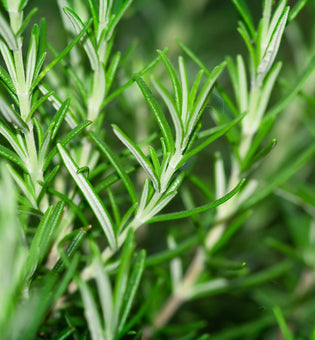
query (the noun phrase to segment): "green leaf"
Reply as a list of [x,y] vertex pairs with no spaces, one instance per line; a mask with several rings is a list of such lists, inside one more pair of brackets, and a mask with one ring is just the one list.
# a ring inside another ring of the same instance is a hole
[[156,173],[159,174],[161,170],[161,168],[159,160],[157,154],[155,150],[152,146],[149,145],[148,148],[151,159]]
[[[37,332],[51,308],[56,302],[65,292],[78,266],[78,256],[69,263],[67,271],[62,278],[54,273],[50,273],[37,283],[38,284],[37,291],[31,290],[29,298],[26,303],[22,308],[20,318],[19,320],[25,320],[24,325],[22,322],[22,328],[19,321],[14,330],[16,330],[16,335],[14,339],[20,338],[20,334],[23,334],[23,340],[31,340],[35,338]],[[30,309],[34,312],[29,313]],[[20,326],[20,329],[16,328]]]
[[2,0],[3,6],[4,7],[7,12],[8,10],[7,0]]
[[231,81],[232,81],[233,88],[235,95],[236,100],[239,105],[239,100],[240,96],[239,91],[240,93],[238,74],[237,69],[233,60],[231,57],[226,57],[227,67]]
[[46,45],[47,45],[46,41],[46,37],[47,25],[46,20],[45,18],[41,18],[39,25],[39,38],[38,55],[40,56],[46,53]]
[[264,124],[267,120],[276,118],[276,117],[284,108],[288,106],[291,101],[296,98],[297,93],[299,92],[307,80],[311,75],[313,72],[315,68],[315,55],[310,61],[303,72],[294,83],[290,89],[281,100],[280,100],[272,107],[267,112],[263,120]]
[[[162,177],[162,174],[164,177],[165,172],[166,172],[169,165],[169,164],[171,157],[170,153],[167,153],[166,155],[165,153],[161,163],[160,168],[160,172],[158,174],[159,177]],[[163,178],[160,178],[161,185],[162,187],[162,184]],[[162,141],[163,141],[162,137],[161,140]],[[163,149],[163,145],[162,143],[162,147]],[[165,183],[166,185],[169,183]],[[165,179],[168,180],[168,178]]]
[[[98,18],[95,18],[98,24],[97,30],[98,36],[98,40],[100,36],[102,31],[105,29],[108,24],[108,22],[110,19],[113,3],[110,3],[106,0],[100,0],[99,3],[99,5]],[[91,10],[92,14],[95,10],[95,8],[93,11],[91,7]],[[96,13],[92,15],[94,16],[95,15],[96,17]]]
[[86,236],[88,231],[91,227],[92,226],[86,226],[88,227],[78,229],[73,232],[69,234],[60,241],[58,245],[58,249],[66,240],[67,242],[70,238],[72,240],[71,241],[64,252],[60,252],[61,257],[59,259],[53,268],[51,272],[59,274],[65,269],[66,265],[68,265],[70,260],[73,258],[76,253],[76,252]]
[[236,118],[239,114],[238,110],[230,98],[224,90],[219,84],[216,84],[216,87],[215,87],[218,93],[226,104],[227,104],[227,106],[230,110],[232,114],[233,114]]
[[4,61],[6,65],[7,69],[9,73],[14,87],[18,86],[17,85],[17,77],[15,68],[15,64],[12,55],[5,42],[3,42],[0,38],[0,51],[2,55]]
[[175,137],[176,135],[175,148],[179,149],[182,141],[183,135],[183,125],[176,110],[175,104],[171,96],[164,86],[160,83],[158,79],[152,77],[152,81],[155,88],[164,101],[168,109],[174,125],[175,129]]
[[120,318],[120,314],[122,310],[123,305],[123,301],[127,287],[127,285],[129,274],[130,264],[133,252],[135,246],[134,241],[134,230],[130,229],[123,247],[122,253],[120,259],[120,263],[116,281],[115,285],[114,296],[114,308],[113,329],[116,330],[119,324]]
[[105,96],[105,73],[104,68],[101,62],[98,62],[96,67],[98,68],[93,72],[92,88],[90,97],[88,99],[88,119],[92,120],[92,121],[96,120],[100,112],[100,108],[102,103]]
[[[92,42],[88,36],[84,41],[83,46],[85,50],[89,60],[91,67],[93,71],[97,71],[98,69],[98,56],[95,47],[94,47]],[[76,33],[79,34],[84,29],[84,25],[83,23],[77,14],[72,10],[70,8],[64,7],[63,10],[66,15],[71,22],[74,28]]]
[[263,3],[263,13],[262,17],[259,22],[257,31],[256,46],[257,51],[255,59],[256,59],[255,68],[255,70],[257,66],[257,62],[259,63],[264,52],[270,40],[267,40],[268,34],[268,30],[270,26],[271,15],[272,9],[272,0],[265,0]]
[[31,243],[26,265],[26,271],[25,273],[28,279],[31,277],[36,269],[41,263],[46,255],[56,236],[56,230],[65,206],[64,202],[58,202],[55,208],[51,206],[47,209],[39,225],[33,238]]
[[67,328],[62,331],[56,336],[51,340],[64,340],[69,339],[70,336],[74,333],[75,333],[76,329],[74,328],[68,328],[72,326],[68,326]]
[[[8,127],[6,127],[0,120],[0,134],[5,138],[22,161],[25,161],[26,159],[26,153],[20,144],[17,138],[11,131]],[[1,100],[1,95],[0,97],[0,102]],[[0,107],[1,109],[1,105],[0,103]]]
[[284,318],[284,316],[280,307],[279,306],[275,306],[274,308],[273,306],[273,312],[280,328],[281,330],[281,332],[285,340],[292,340],[294,339],[290,330]]
[[110,216],[102,202],[100,198],[94,191],[94,189],[88,180],[81,174],[77,172],[78,168],[70,156],[66,151],[61,144],[57,143],[57,147],[60,155],[67,169],[71,176],[78,186],[80,190],[86,199],[91,208],[98,220],[104,232],[109,244],[110,248],[114,250],[117,246],[117,242],[115,234],[114,229]]
[[286,94],[272,107],[267,111],[260,125],[260,129],[257,135],[253,140],[250,149],[248,153],[248,158],[251,158],[256,151],[259,146],[261,142],[272,126],[275,118],[281,113],[284,108],[288,106],[290,102],[296,98],[296,96],[312,73],[315,68],[315,57],[313,57],[308,65],[304,71]]
[[45,136],[39,148],[38,155],[38,162],[42,168],[44,164],[45,163],[46,157],[48,150],[49,145],[51,141],[51,135],[50,131],[48,131]]
[[38,209],[38,206],[36,200],[35,195],[33,191],[29,186],[13,168],[8,164],[7,164],[9,171],[12,177],[20,189],[23,193],[23,194],[28,200],[32,206],[33,208]]
[[210,72],[206,66],[204,64],[197,56],[197,55],[192,52],[181,40],[177,39],[176,40],[177,43],[183,51],[200,67],[208,77],[210,76]]
[[4,84],[8,91],[11,95],[12,96],[16,97],[16,90],[14,85],[12,81],[10,76],[2,66],[0,66],[0,78],[3,84]]
[[[88,0],[88,4],[90,9],[91,15],[93,19],[93,25],[95,29],[96,32],[98,29],[98,19],[96,13],[96,8],[95,8],[96,6],[94,2],[94,0]],[[102,6],[103,0],[101,0],[100,3],[100,7]]]
[[97,45],[100,61],[101,61],[103,65],[107,65],[107,63],[111,54],[113,48],[114,40],[115,39],[109,39],[111,40],[107,41],[102,37],[105,37],[107,31],[103,30],[102,35],[100,39],[100,43]]
[[38,108],[55,92],[51,91],[42,96],[33,106],[32,106],[29,114],[26,118],[26,122],[27,122],[31,119]]
[[134,75],[134,76],[137,83],[145,99],[152,111],[160,128],[165,141],[169,152],[174,153],[175,148],[174,146],[174,142],[171,130],[163,112],[156,100],[151,91],[142,78],[137,74]]
[[123,4],[120,8],[118,12],[111,18],[108,28],[106,32],[106,40],[109,41],[112,37],[115,29],[118,23],[119,22],[126,11],[131,4],[133,0],[125,0]]
[[173,191],[169,191],[163,195],[162,199],[154,206],[146,216],[146,222],[147,220],[151,220],[151,218],[157,214],[177,195],[177,191],[175,190]]
[[58,163],[53,169],[53,170],[46,175],[42,184],[42,188],[37,198],[37,202],[39,206],[40,204],[40,203],[46,191],[53,179],[54,179],[60,168],[60,166]]
[[[49,92],[53,93],[48,98],[52,105],[56,110],[59,110],[63,102],[52,90],[51,92],[47,85],[41,84],[38,87],[42,94],[45,95],[49,93]],[[78,125],[78,121],[74,114],[72,113],[70,109],[69,109],[66,115],[65,119],[69,126],[73,129]]]
[[238,78],[239,96],[238,100],[239,102],[239,106],[240,112],[244,112],[248,110],[248,94],[247,77],[245,68],[244,61],[241,55],[237,55],[237,70]]
[[39,120],[35,115],[33,118],[33,122],[37,136],[38,145],[41,145],[43,140],[43,132],[41,124]]
[[47,52],[44,52],[41,54],[38,53],[38,55],[37,62],[35,67],[34,74],[32,79],[34,80],[31,85],[33,86],[30,88],[34,89],[35,87],[34,82],[37,78],[41,70],[46,57]]
[[260,122],[268,104],[272,90],[277,79],[282,66],[282,62],[277,62],[269,73],[265,81],[261,90],[258,106],[256,110],[256,114],[257,120],[258,121]]
[[119,65],[121,58],[121,54],[118,50],[118,52],[116,52],[112,58],[111,62],[108,68],[105,73],[106,77],[106,93],[108,93],[111,87],[113,81],[116,74],[117,69]]
[[[65,60],[61,60],[60,62],[64,69],[64,73],[65,72],[71,77],[77,88],[77,89],[80,93],[85,104],[87,105],[87,98],[89,94],[86,89],[86,87],[82,80],[79,77],[75,69],[69,68]],[[58,53],[54,47],[49,42],[48,47],[49,49],[55,58],[58,56]],[[85,118],[85,113],[84,116]]]
[[184,125],[186,125],[188,120],[189,114],[188,110],[189,108],[189,87],[187,71],[183,57],[179,57],[179,65],[181,84],[182,93],[181,114],[181,119]]
[[123,300],[122,312],[119,323],[118,328],[118,332],[121,332],[126,322],[127,318],[130,313],[133,302],[140,283],[141,278],[143,273],[146,256],[145,250],[141,250],[134,263],[132,272],[128,281],[128,285],[127,285]]
[[179,187],[182,183],[186,175],[185,172],[181,171],[177,173],[177,174],[171,183],[168,187],[165,193],[167,195],[172,194],[172,193],[177,191]]
[[265,51],[263,57],[258,66],[257,71],[257,81],[259,85],[262,84],[263,81],[270,69],[278,52],[280,44],[287,20],[289,11],[289,8],[286,9],[282,14],[275,28],[270,37],[270,42],[268,39],[268,46]]
[[[263,45],[267,46],[271,41],[273,36],[276,31],[279,24],[284,13],[288,8],[288,6],[286,9],[286,6],[287,0],[280,0],[274,13],[272,18],[270,22],[268,22],[268,28],[266,34],[265,39],[262,41]],[[270,16],[271,11],[272,7],[272,2],[273,1],[269,0],[265,2],[267,8],[264,8],[264,15],[266,18],[265,12],[268,12],[267,17]],[[261,52],[264,53],[264,51]]]
[[143,212],[146,206],[148,198],[149,190],[149,181],[147,178],[144,183],[143,187],[139,204],[137,208],[137,215],[141,215]]
[[88,322],[88,326],[90,331],[91,337],[92,340],[105,340],[105,335],[103,331],[101,320],[99,315],[97,306],[91,292],[89,288],[85,282],[79,279],[79,283],[78,283],[82,298],[84,306],[84,313],[86,318]]
[[201,115],[206,101],[217,79],[225,67],[226,66],[226,62],[222,62],[222,63],[214,68],[209,77],[207,81],[201,91],[196,101],[192,111],[189,118],[189,123],[187,129],[186,127],[185,136],[185,141],[184,145],[186,145],[188,141],[188,139]]
[[254,39],[255,37],[255,29],[251,15],[249,10],[244,0],[233,0],[233,2],[238,11],[246,24],[248,28],[251,35],[251,38]]
[[[102,104],[102,108],[103,107],[108,103],[111,101],[134,83],[134,78],[131,79],[123,85],[118,88],[117,90],[113,92],[105,98]],[[141,76],[142,76],[155,67],[158,63],[160,59],[160,57],[158,56],[150,63],[137,73]],[[165,52],[168,50],[166,49],[162,50]]]
[[182,96],[181,88],[179,80],[177,76],[174,68],[168,57],[166,55],[164,51],[157,50],[159,51],[157,51],[164,64],[165,65],[170,76],[174,92],[175,100],[175,102],[178,114],[179,114],[181,108]]
[[113,316],[114,312],[113,299],[112,289],[111,287],[110,280],[102,263],[101,256],[97,247],[94,243],[91,243],[91,248],[94,254],[94,258],[93,263],[96,269],[95,278],[97,286],[98,294],[100,299],[100,303],[103,315],[103,319],[105,324],[106,339],[112,339],[114,334],[114,330],[112,327]]
[[[233,127],[237,124],[245,117],[246,113],[247,112],[245,112],[231,122],[218,127],[218,130],[215,130],[213,134],[200,144],[192,150],[185,154],[180,162],[178,166],[182,166],[186,161],[199,152],[208,145],[220,137],[224,135]],[[200,132],[201,137],[204,136],[205,132]]]
[[191,111],[193,109],[194,103],[196,99],[197,94],[201,80],[204,74],[204,70],[201,69],[198,73],[195,79],[190,92],[189,97],[189,111]]
[[[95,187],[95,191],[98,193],[106,189],[112,185],[122,179],[115,173],[111,173],[113,174],[110,174],[103,180],[97,185]],[[128,174],[133,173],[137,168],[138,170],[139,166],[126,166],[125,168],[125,172]]]
[[69,199],[66,195],[59,192],[53,189],[52,187],[48,187],[47,192],[62,200],[71,208],[74,213],[80,220],[83,226],[88,226],[89,224],[83,212],[82,211],[82,205],[80,206],[76,205],[71,197]]
[[272,139],[267,145],[254,156],[252,160],[245,158],[242,168],[244,169],[242,170],[249,169],[251,166],[252,168],[252,165],[261,160],[266,156],[275,148],[277,144],[277,140],[276,139]]
[[[59,142],[63,147],[65,146],[76,136],[88,126],[93,122],[90,121],[84,121],[78,125],[65,137],[60,141]],[[44,172],[45,171],[54,157],[57,153],[57,147],[55,146],[51,151],[47,157],[45,163],[43,167]]]
[[130,218],[132,214],[133,214],[137,207],[137,204],[136,203],[130,207],[124,215],[121,220],[120,226],[119,227],[119,231],[122,230]]
[[32,91],[36,86],[52,68],[69,53],[74,46],[78,44],[81,39],[86,33],[90,26],[92,22],[92,19],[90,19],[81,31],[67,47],[48,65],[43,70],[34,81],[31,90]]
[[29,48],[27,53],[26,68],[26,84],[27,88],[30,88],[35,74],[36,62],[37,53],[39,36],[39,29],[37,25],[34,25],[33,28],[30,41]]
[[137,195],[134,186],[131,181],[129,177],[123,168],[123,166],[121,165],[119,160],[104,141],[101,140],[96,134],[90,133],[90,136],[93,141],[97,146],[106,156],[115,169],[119,175],[125,186],[128,192],[133,203],[137,203]]
[[294,20],[306,4],[307,4],[308,0],[298,0],[296,4],[294,6],[290,11],[290,13],[288,21],[290,22]]
[[16,39],[14,34],[10,26],[7,22],[5,18],[3,17],[1,13],[0,14],[0,34],[11,50],[14,51],[18,49],[18,47]]
[[118,204],[116,199],[115,196],[110,188],[108,188],[107,191],[108,196],[112,209],[116,226],[118,226],[120,225],[121,217]]
[[137,145],[130,140],[116,125],[112,125],[114,132],[116,135],[126,147],[127,147],[137,160],[147,174],[150,179],[151,180],[156,191],[159,191],[160,184],[156,174],[151,164]]
[[18,11],[22,11],[25,7],[27,4],[29,0],[20,0],[19,4]]
[[162,281],[158,280],[154,285],[148,297],[144,302],[138,311],[136,311],[135,315],[133,315],[131,319],[128,323],[123,329],[117,336],[115,340],[119,339],[137,324],[138,324],[145,314],[149,312],[150,307],[152,303],[152,301],[156,301],[159,299],[162,283],[161,285]]
[[52,122],[50,125],[49,130],[51,127],[51,139],[53,140],[55,137],[65,117],[70,105],[71,100],[68,97],[62,104],[56,113]]
[[243,39],[250,55],[250,57],[254,65],[255,69],[257,68],[257,57],[255,53],[255,52],[250,35],[243,22],[239,22],[239,24],[238,31],[241,36]]
[[18,156],[13,152],[7,148],[1,145],[0,146],[0,156],[4,157],[5,158],[19,166],[23,171],[27,173],[28,171],[24,165],[24,164]]
[[27,125],[26,124],[22,119],[20,115],[8,104],[4,98],[0,95],[0,109],[1,113],[5,119],[7,121],[13,124],[15,128],[16,127],[19,128],[25,132],[29,130]]
[[16,34],[16,38],[17,37],[21,36],[24,31],[33,17],[38,11],[38,8],[33,8],[27,15],[24,19],[23,17],[23,21],[19,29]]
[[146,223],[152,223],[156,222],[174,220],[189,217],[206,211],[217,207],[224,203],[236,194],[237,194],[242,187],[245,181],[245,179],[244,179],[239,182],[237,186],[227,194],[219,199],[211,203],[192,209],[191,210],[172,213],[161,215],[152,218]]

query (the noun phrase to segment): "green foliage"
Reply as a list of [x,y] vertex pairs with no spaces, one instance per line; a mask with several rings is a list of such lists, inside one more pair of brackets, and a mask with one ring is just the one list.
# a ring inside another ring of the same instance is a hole
[[[37,10],[30,0],[2,0],[0,15],[0,335],[2,340],[39,339],[91,339],[95,340],[142,339],[274,339],[282,336],[285,340],[314,338],[314,215],[314,112],[315,70],[314,0],[298,0],[291,9],[285,1],[261,0],[261,9],[248,0],[236,0],[224,5],[217,1],[179,2],[149,2],[126,0],[57,0],[57,11],[48,2]],[[171,35],[170,46],[152,56],[152,45],[159,47]],[[237,31],[244,45],[235,42],[235,19],[240,18]],[[36,22],[36,12],[49,16]]]

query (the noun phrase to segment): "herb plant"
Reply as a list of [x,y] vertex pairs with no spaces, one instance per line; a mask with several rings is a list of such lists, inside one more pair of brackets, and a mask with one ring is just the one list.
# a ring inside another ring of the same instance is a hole
[[[64,28],[56,28],[56,32],[65,38],[64,46],[55,38],[46,40],[52,28],[44,18],[38,19],[33,0],[3,0],[0,15],[0,114],[0,174],[0,331],[1,339],[208,339],[272,339],[281,335],[285,340],[315,338],[314,311],[314,193],[311,175],[315,151],[313,121],[315,79],[314,34],[303,43],[303,16],[312,23],[314,18],[315,1],[299,0],[290,8],[285,0],[264,0],[257,11],[248,0],[233,0],[226,13],[239,14],[238,32],[244,46],[210,68],[185,39],[177,39],[175,51],[158,49],[153,60],[138,54],[137,49],[146,50],[141,41],[122,43],[126,26],[135,24],[133,17],[141,17],[141,2],[129,0],[59,0],[39,5],[41,10],[52,6]],[[291,50],[298,67],[281,51],[285,40],[283,51]],[[188,11],[197,10],[190,3]],[[199,4],[206,7],[207,0]]]

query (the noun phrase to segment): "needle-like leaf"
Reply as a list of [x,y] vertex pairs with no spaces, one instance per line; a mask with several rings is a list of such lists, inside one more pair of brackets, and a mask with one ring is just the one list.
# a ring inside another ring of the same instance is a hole
[[98,220],[103,230],[108,241],[109,245],[111,249],[116,249],[117,245],[117,242],[115,234],[114,229],[110,216],[98,195],[95,192],[92,186],[82,173],[78,173],[78,166],[74,162],[70,156],[62,146],[61,144],[58,144],[57,147],[60,155],[67,169],[71,176],[78,186],[80,190],[86,199],[91,208]]
[[152,182],[154,187],[156,191],[159,191],[159,187],[160,185],[159,180],[150,162],[149,161],[137,145],[130,140],[116,125],[113,125],[113,130],[116,135],[121,141],[130,151],[134,156],[145,171]]
[[180,115],[181,104],[182,98],[182,94],[179,80],[176,74],[176,72],[172,64],[169,59],[166,55],[164,51],[157,50],[159,51],[157,51],[168,71],[172,84],[174,92],[176,108],[177,108],[178,115]]
[[[84,41],[83,46],[89,59],[91,67],[93,71],[96,71],[98,67],[98,57],[95,48],[92,43],[92,42],[89,37]],[[71,22],[74,28],[76,33],[78,34],[84,29],[84,25],[80,18],[79,17],[74,11],[69,8],[65,7],[63,10]]]
[[6,41],[8,45],[11,50],[15,50],[18,48],[16,38],[10,26],[7,22],[5,18],[3,17],[1,13],[0,14],[0,34],[2,38]]
[[92,22],[92,19],[90,19],[81,31],[65,49],[48,65],[43,70],[34,81],[31,90],[33,90],[36,86],[55,65],[67,55],[76,44],[78,44],[81,39],[86,33]]
[[193,110],[190,115],[189,120],[188,126],[185,133],[186,142],[187,142],[199,118],[202,113],[205,103],[205,102],[209,95],[217,79],[222,72],[226,65],[226,62],[222,62],[222,63],[214,68],[209,77],[201,92],[198,97],[194,106]]
[[37,25],[34,25],[31,36],[30,43],[27,55],[26,70],[26,84],[27,88],[30,88],[35,74],[36,64],[37,51],[39,36],[39,30]]
[[123,166],[121,165],[119,160],[110,149],[107,144],[103,141],[95,134],[91,133],[90,136],[91,138],[98,147],[106,156],[117,172],[125,185],[127,189],[133,203],[137,203],[137,197],[134,186],[133,185],[128,175],[123,168]]
[[121,332],[124,326],[128,316],[130,313],[132,305],[134,299],[140,283],[141,278],[143,273],[145,262],[146,254],[145,250],[141,250],[134,263],[132,272],[129,278],[128,283],[124,297],[122,303],[122,312],[119,323],[117,332]]
[[156,222],[174,220],[189,217],[206,211],[217,207],[224,203],[232,197],[237,193],[239,192],[245,181],[245,179],[244,179],[239,182],[237,186],[227,194],[226,195],[211,203],[190,210],[172,213],[161,215],[154,217],[153,217],[146,223],[151,223]]
[[96,303],[90,290],[86,282],[85,282],[81,280],[79,282],[79,286],[81,294],[85,308],[85,315],[87,319],[92,339],[93,340],[105,340],[105,335],[103,331],[102,325],[98,311]]
[[163,112],[151,91],[142,78],[137,74],[134,75],[135,79],[138,85],[142,92],[144,97],[151,109],[154,114],[160,128],[165,141],[169,152],[173,153],[175,149],[174,144],[174,142],[171,130]]

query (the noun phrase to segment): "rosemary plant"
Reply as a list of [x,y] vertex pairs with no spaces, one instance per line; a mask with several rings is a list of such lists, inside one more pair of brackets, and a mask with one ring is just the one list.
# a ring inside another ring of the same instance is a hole
[[[33,0],[3,0],[0,15],[0,157],[0,339],[91,339],[96,340],[133,339],[273,339],[281,333],[285,339],[302,339],[315,334],[312,291],[314,283],[314,214],[315,199],[312,187],[312,159],[315,153],[313,119],[315,80],[315,34],[309,44],[301,42],[304,28],[300,18],[314,22],[314,1],[300,0],[290,9],[285,1],[262,0],[262,15],[249,1],[235,0],[225,9],[231,17],[239,15],[238,33],[245,44],[245,50],[229,51],[230,57],[220,56],[216,66],[209,67],[188,38],[177,39],[177,55],[158,49],[152,61],[142,40],[130,44],[128,37],[153,8],[158,18],[166,8],[172,13],[179,8],[163,1],[157,6],[129,0],[62,0],[40,5],[40,13],[50,6],[54,17],[63,27],[52,28],[43,17],[38,20]],[[197,4],[181,5],[177,24],[181,27],[183,18],[199,12]],[[299,67],[294,67],[283,51],[290,45]],[[157,41],[163,41],[162,33],[151,12],[152,23],[156,23]],[[292,140],[289,149],[285,145],[288,131]],[[206,1],[200,1],[199,8],[207,10]],[[207,36],[200,26],[200,42]],[[63,35],[65,47],[56,39]],[[144,132],[145,138],[137,139],[140,130]],[[297,52],[294,47],[299,41],[301,49]]]

